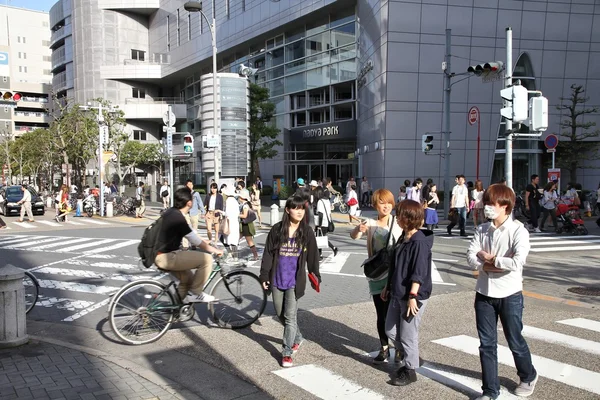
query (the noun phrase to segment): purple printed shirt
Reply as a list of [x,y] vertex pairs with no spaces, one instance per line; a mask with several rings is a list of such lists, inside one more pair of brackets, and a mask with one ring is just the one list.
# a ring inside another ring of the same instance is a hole
[[273,285],[281,290],[287,290],[295,287],[296,283],[296,275],[298,267],[298,261],[302,250],[295,244],[295,238],[290,238],[287,242],[283,244],[280,250],[277,268],[275,272]]

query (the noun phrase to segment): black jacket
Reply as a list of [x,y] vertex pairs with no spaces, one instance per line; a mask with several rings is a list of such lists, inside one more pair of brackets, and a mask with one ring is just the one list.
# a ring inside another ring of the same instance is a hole
[[[223,197],[221,194],[217,193],[216,195],[215,210],[219,210],[223,211],[224,210],[223,205]],[[207,194],[205,198],[204,204],[207,211],[208,211],[209,204],[210,198],[213,194]]]
[[[318,281],[321,282],[321,278],[319,270],[319,254],[314,233],[311,228],[305,225],[304,230],[304,235],[308,240],[300,255],[299,262],[299,267],[297,271],[295,292],[297,300],[304,295],[307,279],[307,266],[309,274],[311,272],[318,276]],[[260,282],[273,282],[273,277],[278,265],[279,255],[279,249],[275,248],[275,235],[280,231],[281,221],[272,227],[267,238],[261,264],[260,277]]]
[[425,300],[430,297],[432,289],[432,280],[431,276],[432,260],[432,249],[434,237],[433,231],[428,230],[419,230],[406,242],[401,238],[395,248],[395,262],[391,265],[388,276],[388,288],[391,292],[391,297],[397,300],[408,300],[408,295],[410,291],[412,283],[416,282],[420,284],[417,299],[421,300]]

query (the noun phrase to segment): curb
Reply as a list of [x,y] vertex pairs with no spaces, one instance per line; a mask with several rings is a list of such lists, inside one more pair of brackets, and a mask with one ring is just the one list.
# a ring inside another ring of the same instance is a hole
[[132,362],[119,357],[111,355],[102,351],[79,345],[68,343],[60,340],[41,337],[37,335],[29,335],[30,338],[37,341],[51,344],[79,351],[114,364],[131,372],[151,382],[171,394],[179,398],[187,400],[205,400],[189,390],[182,385],[167,378],[157,373]]

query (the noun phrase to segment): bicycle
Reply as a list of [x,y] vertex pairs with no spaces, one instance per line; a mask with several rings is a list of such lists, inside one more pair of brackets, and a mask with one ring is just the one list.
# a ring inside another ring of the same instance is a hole
[[25,292],[26,314],[30,312],[38,301],[39,293],[39,283],[36,277],[29,271],[25,270],[24,272],[23,285],[24,283]]
[[[156,280],[138,280],[125,285],[113,296],[109,305],[109,318],[111,327],[116,336],[128,344],[137,345],[151,343],[161,338],[175,322],[185,322],[191,320],[195,313],[194,303],[183,303],[178,293],[176,282],[172,278],[170,283],[165,284]],[[231,262],[224,262],[224,258],[215,257],[214,267],[203,289],[207,289],[218,273],[220,277],[211,288],[210,294],[219,300],[207,304],[212,318],[221,328],[240,329],[250,326],[263,314],[267,303],[267,295],[257,275],[242,269],[248,265],[242,259],[236,259]],[[233,268],[225,270],[222,264]]]
[[339,211],[339,212],[343,214],[347,214],[349,210],[349,206],[344,202],[342,194],[338,193],[334,195],[334,200],[331,204],[331,210],[334,211],[337,204]]

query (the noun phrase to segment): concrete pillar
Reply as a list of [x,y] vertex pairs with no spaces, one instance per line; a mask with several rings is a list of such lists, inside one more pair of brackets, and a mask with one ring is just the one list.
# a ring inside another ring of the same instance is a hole
[[109,218],[112,217],[113,217],[113,203],[112,201],[108,201],[105,206],[106,207],[105,212],[105,216]]
[[271,206],[270,215],[270,222],[271,226],[273,226],[280,221],[279,208],[280,207],[276,204],[274,204]]
[[23,270],[8,264],[0,268],[0,348],[7,348],[20,346],[28,342],[28,337],[26,331],[26,315],[25,290],[23,282],[24,274]]

